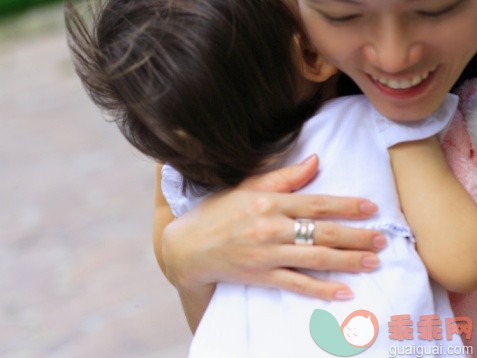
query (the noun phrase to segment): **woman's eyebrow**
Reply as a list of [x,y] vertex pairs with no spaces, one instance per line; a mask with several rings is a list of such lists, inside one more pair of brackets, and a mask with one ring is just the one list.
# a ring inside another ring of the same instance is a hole
[[306,0],[307,2],[311,4],[326,3],[343,3],[357,5],[363,5],[361,1],[359,0]]

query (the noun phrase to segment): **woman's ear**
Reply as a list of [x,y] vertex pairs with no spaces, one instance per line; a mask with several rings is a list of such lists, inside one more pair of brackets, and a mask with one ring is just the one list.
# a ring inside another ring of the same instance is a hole
[[310,81],[317,83],[324,82],[338,72],[336,67],[328,62],[314,50],[307,45],[299,34],[294,35],[294,39],[297,56],[297,64],[304,78]]

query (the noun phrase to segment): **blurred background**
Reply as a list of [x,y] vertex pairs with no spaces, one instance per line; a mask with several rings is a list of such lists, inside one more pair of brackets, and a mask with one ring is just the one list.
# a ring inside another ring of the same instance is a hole
[[0,0],[0,357],[185,357],[191,338],[176,292],[163,276],[154,258],[151,240],[151,228],[154,190],[154,163],[134,150],[119,133],[114,124],[109,124],[89,100],[74,73],[67,48],[60,1],[47,4],[43,1]]

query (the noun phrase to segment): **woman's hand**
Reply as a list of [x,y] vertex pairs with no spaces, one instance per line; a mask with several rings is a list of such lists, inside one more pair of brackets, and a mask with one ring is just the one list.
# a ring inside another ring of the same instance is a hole
[[[164,271],[171,282],[185,295],[191,295],[208,286],[206,296],[212,293],[216,282],[228,282],[280,288],[328,300],[352,298],[351,289],[342,283],[321,281],[295,269],[344,271],[350,272],[373,271],[380,263],[375,253],[386,246],[386,240],[379,232],[375,231],[345,227],[329,221],[334,218],[363,219],[373,215],[378,207],[364,199],[332,197],[328,196],[290,194],[305,185],[317,174],[318,160],[315,155],[300,164],[250,178],[237,188],[213,195],[187,214],[169,224],[164,232],[161,251]],[[294,218],[311,218],[317,220],[314,237],[315,245],[311,246],[294,245]]]

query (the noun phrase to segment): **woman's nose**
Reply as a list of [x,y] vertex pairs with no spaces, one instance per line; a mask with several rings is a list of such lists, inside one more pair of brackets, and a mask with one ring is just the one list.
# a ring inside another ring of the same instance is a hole
[[370,29],[370,41],[366,43],[363,49],[363,54],[365,58],[372,66],[385,73],[392,74],[396,74],[407,70],[420,61],[422,57],[424,49],[424,45],[414,37],[411,29],[408,24],[400,22],[400,19],[385,19],[377,26]]

